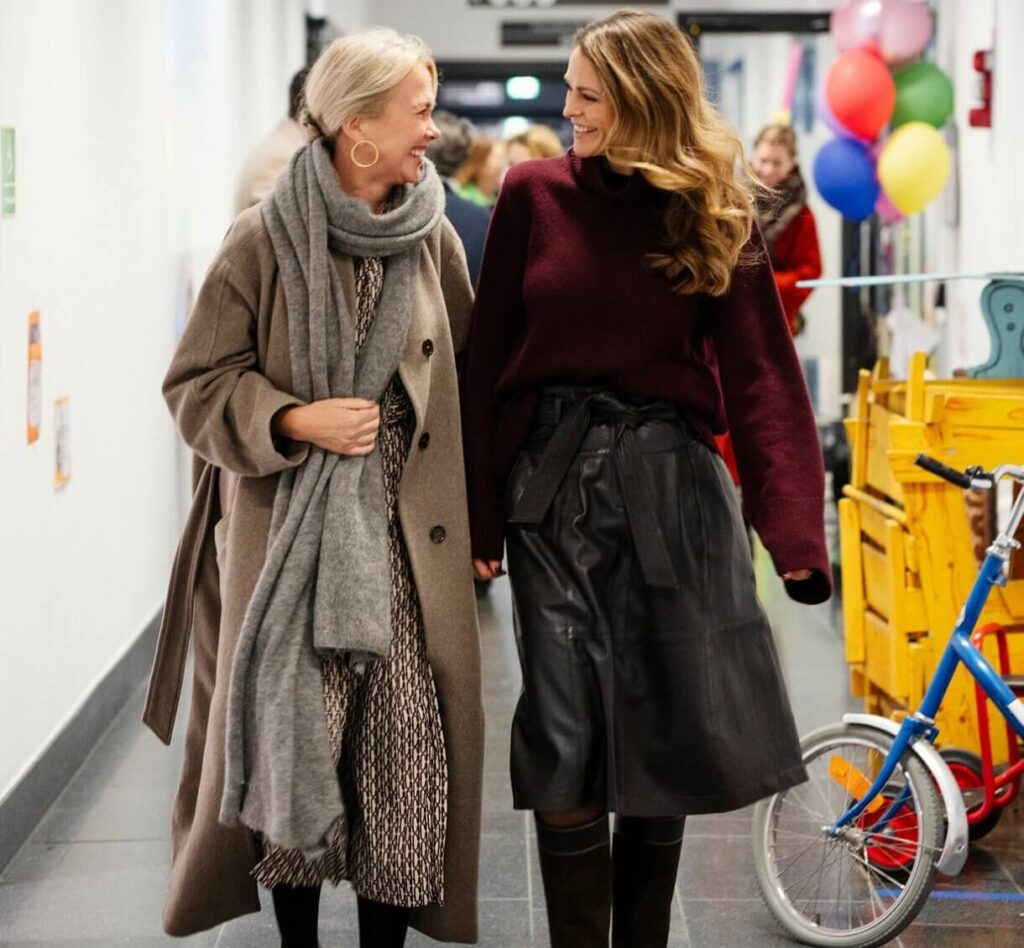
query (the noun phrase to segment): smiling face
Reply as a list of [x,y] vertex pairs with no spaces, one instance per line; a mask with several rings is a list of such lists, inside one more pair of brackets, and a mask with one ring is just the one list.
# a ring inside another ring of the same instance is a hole
[[760,180],[769,187],[775,188],[788,176],[795,166],[794,158],[786,147],[782,145],[762,141],[757,146],[751,164],[752,169]]
[[[364,173],[379,183],[390,185],[418,183],[424,154],[428,145],[441,135],[432,118],[435,102],[435,89],[432,75],[426,66],[421,64],[414,67],[390,93],[383,114],[373,118],[359,117],[348,120],[342,127],[344,141],[342,145],[348,153],[358,141],[367,140],[376,145],[380,159]],[[355,157],[359,163],[369,163],[374,157],[373,149],[367,144],[356,149]]]
[[593,63],[576,47],[571,53],[565,77],[566,89],[566,98],[563,115],[571,121],[573,129],[573,149],[579,157],[589,157],[605,154],[607,136],[615,118],[615,110],[602,87]]

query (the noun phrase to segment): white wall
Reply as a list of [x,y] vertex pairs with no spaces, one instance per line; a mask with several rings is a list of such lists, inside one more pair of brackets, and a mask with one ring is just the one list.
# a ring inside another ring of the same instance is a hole
[[[1024,63],[1019,54],[1024,37],[1024,4],[1018,0],[939,0],[939,27],[936,50],[938,64],[954,78],[956,93],[955,119],[959,134],[958,179],[953,186],[959,189],[959,225],[951,226],[946,220],[946,205],[938,200],[925,219],[929,269],[963,271],[1024,270],[1024,184],[1021,173],[1021,152],[1024,145],[1024,110],[1019,99],[1024,84]],[[939,369],[941,373],[987,361],[989,340],[978,302],[984,283],[958,282],[947,284],[948,321],[945,342],[940,352]],[[967,122],[977,75],[972,68],[973,53],[984,48],[996,50],[993,103],[994,111],[992,128],[971,128]]]
[[[201,276],[230,221],[234,179],[247,148],[286,112],[288,79],[304,58],[303,3],[280,0],[0,0],[0,123],[17,129],[17,214],[0,222],[0,799],[149,622],[162,600],[180,522],[180,450],[158,388],[174,345],[176,310],[185,283]],[[27,316],[33,308],[42,311],[44,428],[37,444],[25,445]],[[63,490],[54,490],[54,398],[70,397],[73,478]]]

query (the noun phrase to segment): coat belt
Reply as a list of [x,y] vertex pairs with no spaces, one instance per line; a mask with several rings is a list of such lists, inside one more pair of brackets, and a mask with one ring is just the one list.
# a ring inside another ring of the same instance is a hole
[[646,584],[653,587],[678,588],[678,581],[663,534],[654,513],[654,500],[642,457],[637,445],[635,429],[646,422],[654,420],[677,420],[678,414],[669,406],[657,402],[634,406],[623,404],[609,392],[593,391],[579,400],[559,421],[538,463],[509,519],[509,523],[535,526],[541,524],[591,425],[595,423],[610,423],[616,427],[613,454],[630,531]]
[[192,503],[174,559],[142,721],[166,744],[170,743],[184,678],[193,621],[196,584],[201,561],[219,512],[219,469],[210,464],[205,464],[196,484]]

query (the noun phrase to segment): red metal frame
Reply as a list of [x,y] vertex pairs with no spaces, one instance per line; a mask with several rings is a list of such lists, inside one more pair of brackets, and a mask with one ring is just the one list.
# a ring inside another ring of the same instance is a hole
[[[980,808],[968,813],[968,820],[971,825],[985,819],[997,808],[1005,807],[1016,798],[1020,790],[1021,778],[1024,773],[1024,760],[1020,756],[1018,735],[1010,724],[1006,724],[1008,748],[1008,768],[997,775],[994,770],[992,748],[989,725],[988,697],[981,685],[976,682],[975,686],[984,790],[984,800]],[[975,630],[970,637],[972,642],[980,651],[985,637],[996,637],[999,656],[998,672],[1004,677],[1010,674],[1009,650],[1006,639],[1007,631],[997,623],[990,623]]]

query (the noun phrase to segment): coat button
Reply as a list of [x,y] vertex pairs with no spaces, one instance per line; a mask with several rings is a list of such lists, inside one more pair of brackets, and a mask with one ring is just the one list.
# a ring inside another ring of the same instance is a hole
[[429,357],[433,354],[434,350],[434,344],[431,339],[426,339],[422,345],[422,351],[425,356]]
[[418,445],[421,450],[425,449],[429,446],[430,442],[430,434],[427,432],[423,432],[419,440]]
[[430,530],[430,538],[433,543],[438,544],[443,543],[446,539],[447,534],[443,526],[437,525]]

